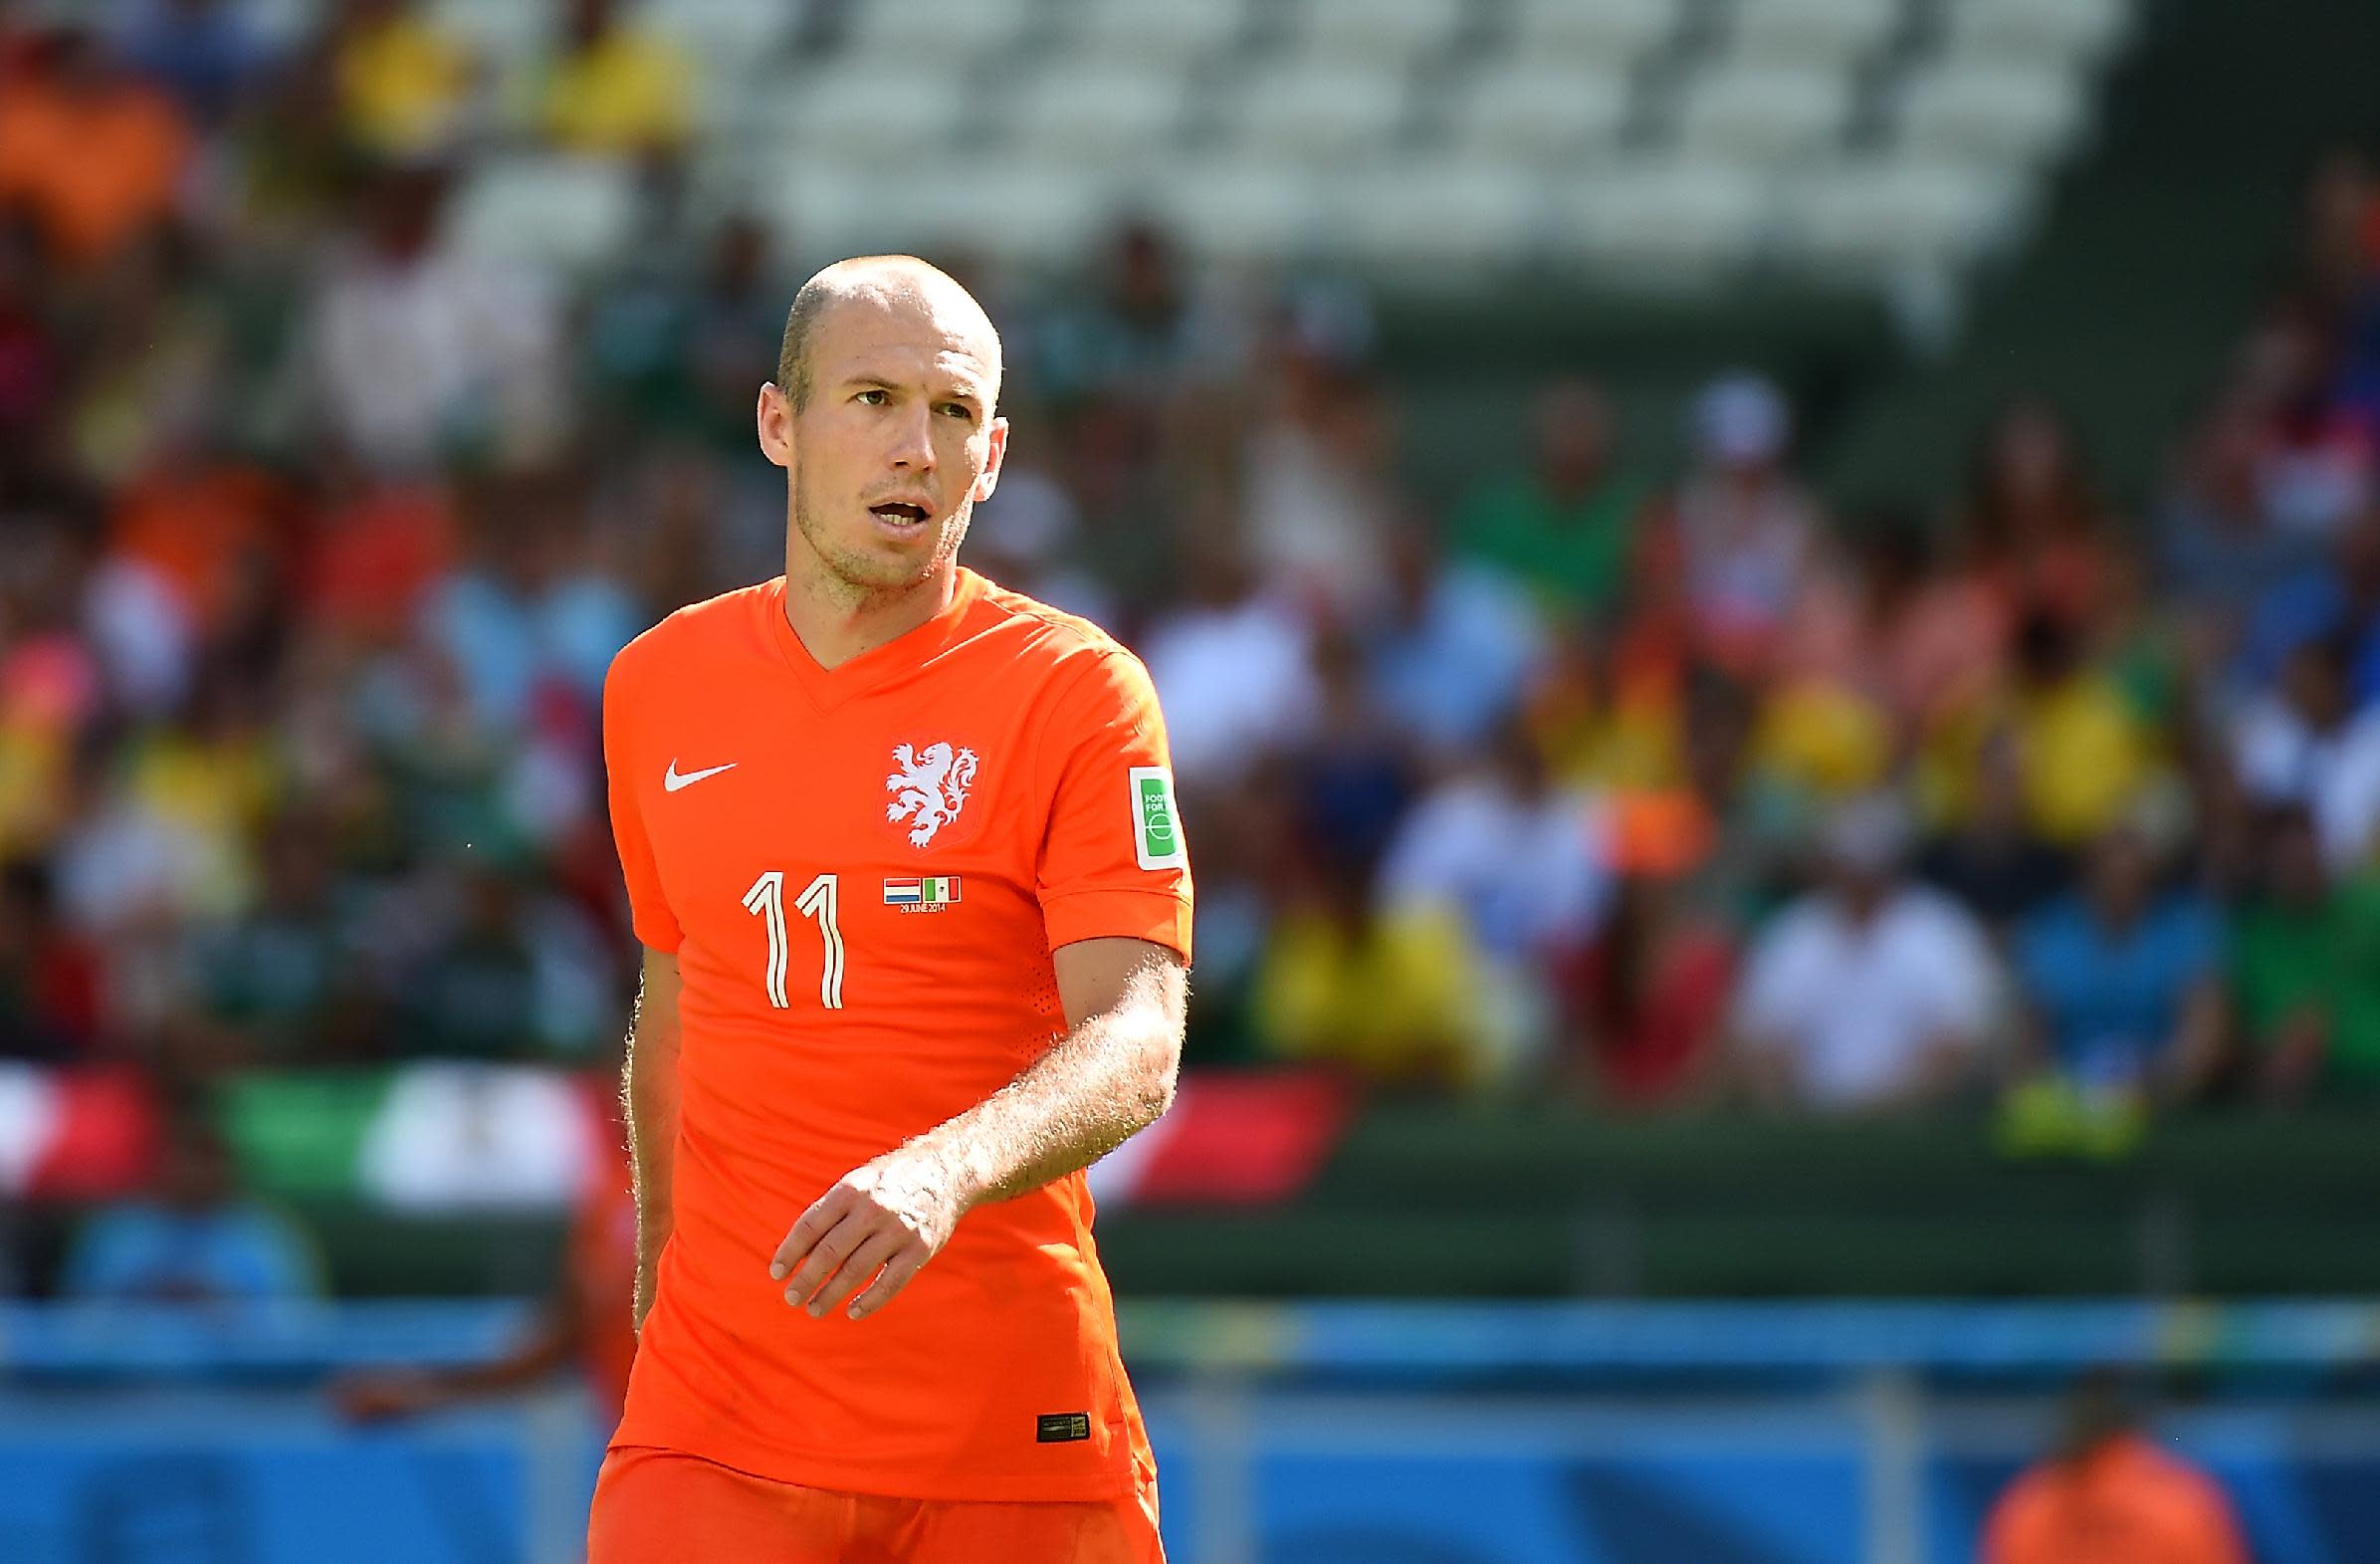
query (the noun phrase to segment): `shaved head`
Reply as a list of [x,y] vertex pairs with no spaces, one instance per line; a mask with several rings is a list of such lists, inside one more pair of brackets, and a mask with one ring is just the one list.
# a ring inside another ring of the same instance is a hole
[[815,389],[810,348],[822,321],[838,306],[861,300],[883,308],[922,308],[976,339],[975,347],[993,377],[986,391],[995,397],[1002,363],[1000,337],[980,304],[954,278],[926,261],[907,255],[877,255],[844,260],[820,270],[802,285],[789,308],[774,379],[796,413],[805,409]]
[[911,256],[871,256],[829,266],[802,285],[788,314],[775,381],[759,388],[757,432],[764,453],[788,474],[787,577],[800,599],[841,622],[856,614],[900,620],[896,606],[947,601],[974,506],[993,493],[1008,431],[994,409],[1002,372],[999,336],[979,304],[948,274]]

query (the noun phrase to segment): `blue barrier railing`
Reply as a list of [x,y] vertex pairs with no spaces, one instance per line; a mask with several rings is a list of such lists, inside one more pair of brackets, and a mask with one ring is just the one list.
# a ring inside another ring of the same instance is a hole
[[[2108,1363],[2210,1370],[2159,1423],[2159,1437],[2210,1472],[2234,1501],[2259,1564],[2368,1564],[2380,1555],[2380,1305],[2365,1300],[2255,1303],[1243,1304],[1141,1302],[1122,1322],[1167,1486],[1167,1549],[1178,1564],[1243,1564],[1258,1557],[1341,1564],[1422,1557],[1473,1564],[1674,1564],[1679,1558],[1969,1564],[1989,1505],[2052,1435],[2059,1379]],[[524,1324],[531,1304],[482,1300],[289,1305],[228,1310],[0,1305],[0,1555],[11,1564],[152,1564],[148,1535],[207,1538],[207,1557],[298,1564],[333,1558],[418,1564],[566,1564],[575,1559],[604,1433],[567,1375],[530,1394],[400,1425],[343,1424],[321,1380],[361,1363],[458,1363],[497,1353]]]
[[[1145,1369],[1401,1376],[1514,1369],[1559,1373],[1854,1373],[1889,1368],[1977,1373],[2052,1373],[2097,1365],[2328,1371],[2380,1364],[2380,1300],[2252,1302],[1525,1303],[1488,1304],[1134,1302],[1121,1310],[1127,1357]],[[0,1304],[0,1375],[303,1374],[374,1362],[461,1363],[493,1355],[522,1327],[530,1305],[513,1299],[252,1304],[231,1308],[45,1303]]]

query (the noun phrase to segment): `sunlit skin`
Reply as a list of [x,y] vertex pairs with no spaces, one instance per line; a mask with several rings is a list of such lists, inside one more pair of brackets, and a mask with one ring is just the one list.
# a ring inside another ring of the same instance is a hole
[[[757,407],[758,442],[770,461],[789,472],[785,611],[791,627],[822,666],[830,668],[922,624],[949,605],[955,587],[957,558],[975,504],[994,493],[1008,430],[995,411],[1001,368],[999,338],[978,305],[958,285],[931,268],[890,260],[843,264],[825,274],[837,293],[812,328],[806,350],[810,389],[806,405],[795,408],[791,386],[763,385]],[[923,520],[897,521],[885,507],[914,506]]]

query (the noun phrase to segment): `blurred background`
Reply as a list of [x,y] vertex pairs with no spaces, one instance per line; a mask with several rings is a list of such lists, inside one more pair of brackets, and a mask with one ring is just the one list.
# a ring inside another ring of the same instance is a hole
[[2380,7],[2276,0],[0,0],[0,1556],[20,1562],[574,1559],[627,1319],[613,1084],[634,954],[601,801],[596,695],[612,652],[673,606],[782,569],[783,488],[750,433],[793,287],[843,254],[911,248],[965,278],[1005,334],[1010,465],[967,546],[976,569],[1107,624],[1148,661],[1167,709],[1200,896],[1189,1070],[1174,1113],[1094,1173],[1128,1347],[1158,1441],[1176,1564],[1922,1564],[2083,1559],[2069,1528],[2120,1512],[2159,1560],[2346,1564],[2380,1554]]

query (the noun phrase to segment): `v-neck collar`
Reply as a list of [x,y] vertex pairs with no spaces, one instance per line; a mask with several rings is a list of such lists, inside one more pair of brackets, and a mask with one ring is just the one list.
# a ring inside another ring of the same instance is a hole
[[951,602],[930,619],[829,669],[821,665],[793,630],[784,612],[785,576],[773,577],[759,597],[768,635],[791,676],[822,713],[918,667],[948,647],[979,595],[983,579],[965,566],[959,566]]

